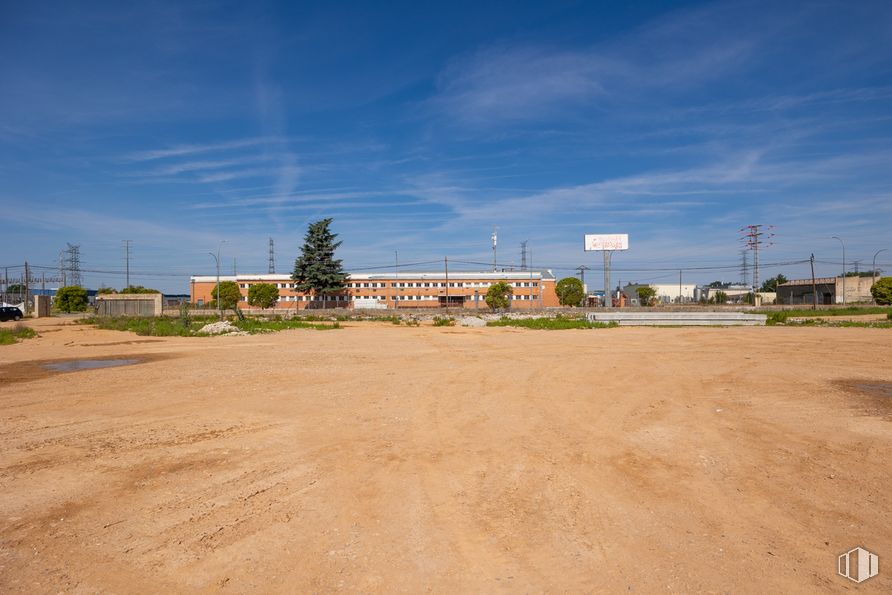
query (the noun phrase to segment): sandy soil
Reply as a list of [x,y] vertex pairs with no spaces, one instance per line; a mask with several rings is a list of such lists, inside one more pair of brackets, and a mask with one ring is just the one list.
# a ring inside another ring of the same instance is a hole
[[[159,339],[79,327],[52,319],[34,322],[42,337],[0,349],[0,523],[0,592],[91,592],[543,592],[889,592],[892,588],[892,332],[879,328],[629,328],[556,332],[513,329],[412,328],[356,323],[340,331],[298,330],[263,336]],[[880,555],[880,575],[858,586],[836,575],[836,556],[859,544]],[[115,356],[144,358],[135,366],[49,374],[37,361]]]

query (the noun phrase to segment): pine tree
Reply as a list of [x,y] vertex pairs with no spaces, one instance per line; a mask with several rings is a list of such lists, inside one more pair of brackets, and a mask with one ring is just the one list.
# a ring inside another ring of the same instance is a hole
[[315,296],[341,294],[345,288],[346,273],[342,270],[342,261],[334,258],[335,251],[343,242],[334,242],[337,236],[328,229],[333,219],[328,218],[310,224],[306,233],[300,256],[296,259],[292,279],[296,282],[295,289],[304,292],[312,292]]

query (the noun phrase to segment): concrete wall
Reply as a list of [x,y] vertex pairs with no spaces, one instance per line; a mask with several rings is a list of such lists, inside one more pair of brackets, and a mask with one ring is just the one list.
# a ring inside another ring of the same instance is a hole
[[97,312],[98,316],[140,316],[144,317],[161,316],[163,311],[163,296],[159,294],[107,294],[96,297]]
[[36,295],[33,297],[34,303],[34,307],[33,316],[38,318],[45,317],[49,317],[51,314],[51,298],[47,295]]

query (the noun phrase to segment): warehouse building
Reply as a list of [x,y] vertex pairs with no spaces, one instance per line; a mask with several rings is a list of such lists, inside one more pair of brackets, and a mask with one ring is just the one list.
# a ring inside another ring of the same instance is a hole
[[[279,291],[278,308],[290,308],[349,307],[400,309],[449,307],[471,309],[487,309],[484,299],[489,287],[498,282],[506,282],[512,288],[511,309],[527,309],[559,306],[555,289],[555,276],[549,271],[477,272],[422,272],[349,274],[346,284],[346,291],[341,295],[314,297],[294,289],[295,282],[286,274],[229,275],[220,277],[220,281],[233,281],[238,284],[242,295],[240,307],[250,308],[247,302],[248,291],[252,284],[267,283],[275,285]],[[213,291],[217,281],[217,276],[192,276],[190,284],[191,302],[199,307],[213,301]]]
[[641,287],[651,287],[655,292],[655,302],[667,304],[690,303],[696,301],[698,288],[697,284],[647,284],[631,283],[622,288],[622,293],[630,305],[639,306],[639,300],[637,290]]
[[792,280],[778,286],[777,293],[779,303],[792,305],[801,304],[815,304],[815,291],[817,295],[817,303],[826,305],[848,303],[872,302],[873,298],[871,292],[874,281],[873,276],[847,276],[849,277],[814,278],[814,288],[812,279],[802,279]]

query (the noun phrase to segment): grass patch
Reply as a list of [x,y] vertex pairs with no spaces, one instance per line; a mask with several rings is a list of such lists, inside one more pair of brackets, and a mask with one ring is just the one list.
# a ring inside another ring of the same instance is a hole
[[217,319],[209,316],[191,318],[186,325],[182,319],[174,318],[119,317],[91,317],[80,319],[78,323],[94,325],[98,328],[106,330],[129,331],[141,336],[195,336],[198,330],[208,323]]
[[551,318],[543,317],[539,318],[515,319],[504,317],[496,321],[488,321],[486,326],[499,327],[518,327],[539,330],[595,329],[598,328],[611,328],[619,325],[615,322],[592,322],[582,318],[569,318],[559,317]]
[[438,327],[451,326],[455,326],[455,319],[450,317],[445,317],[435,316],[433,319],[433,326]]
[[892,322],[882,321],[835,321],[819,319],[808,319],[800,321],[789,321],[783,324],[787,326],[803,326],[826,327],[840,327],[863,328],[892,328]]
[[[78,323],[94,325],[98,328],[106,330],[129,331],[141,336],[154,336],[158,337],[169,336],[204,336],[198,331],[207,324],[217,321],[217,316],[203,316],[185,319],[181,318],[113,317],[92,317],[81,319]],[[341,328],[339,321],[312,322],[301,319],[285,320],[277,317],[273,319],[259,319],[249,318],[233,321],[232,324],[240,330],[250,333],[275,332],[283,330],[302,328],[307,329],[324,330]]]
[[[801,309],[778,311],[773,311],[763,310],[758,312],[767,314],[766,325],[772,325],[787,324],[788,318],[851,316],[875,314],[886,314],[888,319],[892,320],[892,308],[879,306],[871,307],[852,307],[812,310],[814,309]],[[873,323],[854,323],[859,325]],[[834,323],[834,325],[841,326],[841,323]]]
[[21,340],[33,338],[37,336],[37,332],[30,328],[22,324],[17,324],[10,328],[0,328],[0,345],[7,345],[14,344]]
[[330,322],[314,322],[301,319],[281,320],[269,320],[261,319],[247,318],[244,320],[233,321],[233,325],[243,331],[251,333],[274,332],[292,329],[305,329],[324,330],[339,329],[341,326],[339,321]]

